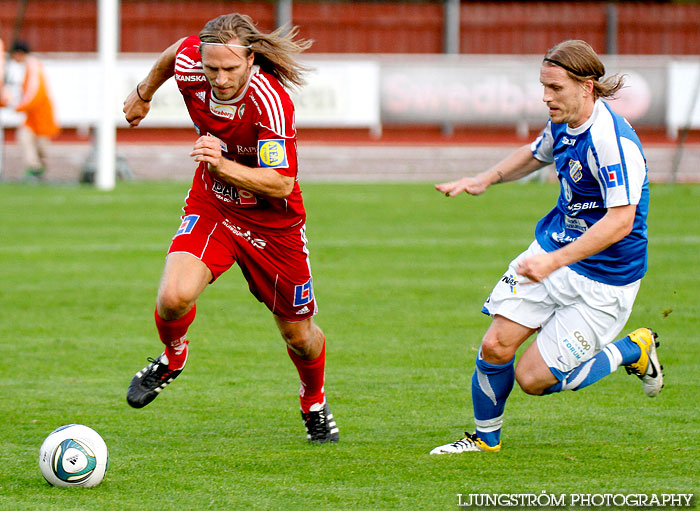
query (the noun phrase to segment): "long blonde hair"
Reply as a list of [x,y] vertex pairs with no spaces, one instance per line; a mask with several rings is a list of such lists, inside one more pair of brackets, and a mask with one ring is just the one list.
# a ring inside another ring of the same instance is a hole
[[594,87],[593,92],[595,99],[602,98],[612,98],[624,85],[624,75],[614,75],[604,79],[605,67],[594,50],[587,42],[580,40],[567,40],[559,43],[547,51],[544,57],[544,63],[562,67],[572,79],[582,82],[589,80],[593,80]]
[[304,39],[294,40],[298,33],[298,27],[281,27],[270,33],[263,33],[259,31],[250,17],[242,14],[235,13],[220,16],[207,22],[199,34],[200,40],[205,43],[226,43],[237,38],[240,44],[247,47],[248,54],[254,52],[254,64],[259,65],[262,70],[274,76],[285,86],[302,86],[305,82],[303,74],[310,69],[298,63],[292,57],[310,48],[313,41]]

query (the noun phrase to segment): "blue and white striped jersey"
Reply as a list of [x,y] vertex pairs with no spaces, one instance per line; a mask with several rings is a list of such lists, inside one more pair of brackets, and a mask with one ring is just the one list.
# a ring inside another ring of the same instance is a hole
[[612,111],[604,101],[597,100],[591,116],[583,125],[575,129],[549,121],[542,133],[531,145],[533,156],[543,162],[554,162],[561,187],[561,191],[556,207],[538,222],[535,232],[536,239],[545,251],[551,252],[579,238],[589,227],[602,218],[610,207],[637,204],[633,231],[623,239],[604,250],[569,266],[576,272],[594,280],[613,285],[625,285],[640,279],[647,270],[647,219],[649,196],[646,162],[639,139],[633,129],[625,119]]

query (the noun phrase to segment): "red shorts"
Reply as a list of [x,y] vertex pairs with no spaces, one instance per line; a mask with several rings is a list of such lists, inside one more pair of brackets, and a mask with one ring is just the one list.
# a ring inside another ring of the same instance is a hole
[[237,262],[249,285],[251,293],[260,301],[266,304],[270,311],[285,321],[296,322],[312,317],[317,311],[314,295],[304,225],[289,234],[276,235],[258,234],[237,226],[227,218],[217,222],[199,214],[193,214],[192,208],[188,208],[188,214],[182,217],[182,223],[172,241],[168,253],[186,252],[203,261],[213,274],[213,281]]

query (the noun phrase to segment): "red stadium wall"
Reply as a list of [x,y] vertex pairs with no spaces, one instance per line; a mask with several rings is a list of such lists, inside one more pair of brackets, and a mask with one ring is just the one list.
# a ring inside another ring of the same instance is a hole
[[[441,53],[443,49],[443,3],[439,1],[359,2],[349,1],[319,2],[293,1],[292,15],[294,23],[301,26],[301,36],[315,40],[313,51],[317,53]],[[608,2],[462,2],[460,14],[460,53],[489,54],[539,54],[558,41],[568,38],[584,38],[603,54],[607,48]],[[121,0],[121,52],[158,52],[182,36],[197,32],[205,21],[222,13],[237,11],[250,14],[264,31],[275,27],[275,3],[270,1],[238,2],[207,0]],[[631,2],[617,4],[617,46],[619,54],[700,54],[700,5]],[[96,52],[96,28],[97,2],[93,0],[29,0],[19,36],[28,41],[37,52]],[[20,2],[16,0],[0,0],[0,36],[9,44]]]
[[[607,47],[608,13],[608,3],[578,2],[477,2],[461,4],[460,53],[485,54],[539,54],[560,41],[573,38],[586,40],[602,54]],[[700,5],[689,5],[631,2],[614,4],[617,10],[617,45],[619,54],[635,54],[646,55],[661,54],[694,55],[700,53]]]
[[438,2],[388,2],[384,3],[354,2],[338,2],[328,3],[296,2],[293,9],[293,23],[300,26],[302,35],[315,41],[313,51],[319,53],[442,53],[442,4]]

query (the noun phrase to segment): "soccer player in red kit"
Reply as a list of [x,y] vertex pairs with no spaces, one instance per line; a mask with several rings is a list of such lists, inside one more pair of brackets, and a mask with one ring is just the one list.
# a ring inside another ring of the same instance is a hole
[[190,154],[198,164],[179,228],[170,246],[157,296],[155,322],[165,351],[134,376],[127,393],[127,402],[137,409],[149,404],[184,368],[188,354],[187,331],[196,314],[195,302],[206,287],[237,262],[253,295],[270,309],[301,379],[300,402],[308,440],[315,443],[338,442],[339,432],[325,397],[325,335],[312,319],[317,311],[305,234],[305,211],[297,178],[296,134],[293,103],[284,87],[303,84],[303,68],[291,58],[311,46],[309,41],[294,39],[298,31],[261,33],[247,15],[229,14],[210,20],[198,34],[177,41],[159,56],[146,78],[125,98],[124,113],[129,124],[136,127],[147,114],[152,96],[167,79],[174,76],[199,137]]

